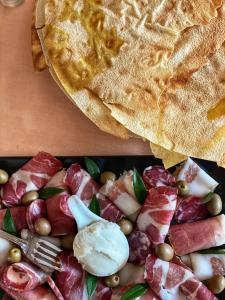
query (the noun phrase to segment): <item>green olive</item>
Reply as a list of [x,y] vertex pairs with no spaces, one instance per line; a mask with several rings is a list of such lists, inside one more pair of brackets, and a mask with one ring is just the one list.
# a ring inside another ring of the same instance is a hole
[[39,194],[35,191],[30,191],[23,195],[22,200],[22,204],[24,205],[28,205],[33,201],[39,198]]
[[220,293],[224,290],[225,286],[225,277],[221,275],[216,275],[214,276],[207,281],[207,285],[210,290],[215,294],[219,294]]
[[210,201],[206,204],[207,208],[207,210],[208,210],[210,214],[214,216],[219,214],[222,210],[222,202],[221,198],[218,194],[214,193]]
[[75,236],[73,235],[67,235],[63,237],[61,241],[62,246],[64,249],[71,250],[73,249],[73,243]]
[[8,174],[5,170],[1,169],[0,170],[0,184],[4,184],[8,182],[9,176]]
[[104,278],[105,284],[109,287],[113,287],[111,288],[118,286],[120,282],[120,277],[116,274],[114,274],[110,276]]
[[118,226],[119,225],[121,230],[125,235],[129,235],[133,230],[133,226],[132,222],[126,219],[122,219],[118,222]]
[[178,194],[181,196],[186,196],[189,192],[189,187],[187,182],[182,180],[178,181],[175,184],[175,185],[178,189]]
[[108,171],[101,173],[100,178],[100,183],[104,185],[108,180],[110,180],[115,181],[116,179],[116,174],[112,172]]
[[171,261],[174,256],[174,251],[172,247],[168,244],[167,243],[163,243],[158,245],[157,245],[155,249],[155,252],[157,256],[161,259],[165,261]]
[[9,252],[8,259],[11,263],[17,263],[21,261],[22,259],[22,254],[20,249],[16,247],[12,248]]
[[51,230],[51,225],[49,221],[47,219],[43,218],[38,218],[40,219],[37,219],[34,225],[35,229],[36,232],[40,235],[46,236],[50,234]]

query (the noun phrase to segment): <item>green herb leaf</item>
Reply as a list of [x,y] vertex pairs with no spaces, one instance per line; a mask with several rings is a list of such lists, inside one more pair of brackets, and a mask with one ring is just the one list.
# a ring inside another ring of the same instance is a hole
[[123,296],[122,295],[121,300],[132,300],[136,298],[145,294],[149,287],[147,284],[137,284],[127,290]]
[[39,193],[39,197],[42,199],[47,199],[60,193],[66,190],[62,189],[64,188],[50,187],[46,187],[48,188],[43,188]]
[[2,299],[5,294],[5,292],[4,291],[0,289],[0,299]]
[[213,192],[209,192],[204,198],[203,196],[202,202],[205,204],[209,202],[212,198],[214,194]]
[[17,235],[17,230],[12,216],[9,208],[7,208],[4,216],[3,223],[3,230],[4,230],[9,233],[15,235]]
[[97,199],[96,195],[93,195],[91,202],[89,206],[89,209],[94,213],[99,216],[100,216],[101,211],[98,199]]
[[98,181],[99,179],[100,174],[100,170],[98,166],[92,159],[88,157],[84,157],[85,165],[88,172],[95,181]]
[[225,254],[225,249],[220,249],[213,248],[209,249],[197,251],[197,253],[204,254]]
[[96,289],[97,283],[97,277],[91,274],[87,274],[86,280],[86,284],[88,296],[89,298],[90,299],[94,293]]
[[147,191],[141,176],[140,175],[136,169],[134,169],[133,176],[133,184],[135,195],[140,204],[143,204],[147,195]]

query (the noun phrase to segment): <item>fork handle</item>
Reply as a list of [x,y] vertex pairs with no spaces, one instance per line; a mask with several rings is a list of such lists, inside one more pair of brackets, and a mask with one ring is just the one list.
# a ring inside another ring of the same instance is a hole
[[2,230],[0,230],[0,237],[7,240],[12,242],[16,244],[21,247],[21,248],[24,252],[25,253],[26,253],[28,246],[28,242],[22,239],[8,233]]

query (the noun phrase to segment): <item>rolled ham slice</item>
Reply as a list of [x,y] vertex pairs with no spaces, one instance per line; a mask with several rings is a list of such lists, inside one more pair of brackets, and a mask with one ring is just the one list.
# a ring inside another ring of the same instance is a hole
[[145,169],[143,173],[143,180],[145,184],[148,189],[157,187],[162,186],[169,186],[174,184],[176,180],[176,178],[167,170],[165,170],[163,166],[159,166],[155,165],[156,166],[150,166]]
[[134,195],[133,188],[131,182],[131,172],[127,172],[114,182],[115,181],[108,180],[105,185],[101,188],[99,192],[106,196],[113,204],[119,208],[122,213],[133,221],[135,221],[139,212],[141,208],[141,206],[137,201]]
[[[21,230],[28,227],[27,221],[26,218],[27,207],[22,206],[20,207],[14,207],[10,208],[10,211],[16,227],[19,232]],[[2,228],[3,221],[6,211],[6,209],[0,209],[0,227]]]
[[48,181],[58,170],[62,168],[62,163],[57,159],[51,155],[44,152],[40,152],[30,160],[11,176],[8,183],[2,187],[1,194],[2,201],[4,205],[8,207],[15,206],[19,205],[21,201],[21,198],[26,192],[38,190],[44,186]]
[[142,208],[137,220],[137,228],[141,231],[145,232],[154,246],[159,245],[157,244],[163,243],[169,230],[170,224],[174,214],[176,206],[177,196],[177,189],[172,187],[164,186],[159,187],[150,189],[147,197]]
[[216,300],[216,298],[207,287],[194,276],[192,272],[182,267],[171,262],[167,262],[155,257],[154,255],[149,255],[146,261],[145,268],[145,278],[151,287],[154,292],[163,300]]
[[28,207],[26,213],[26,221],[27,219],[28,228],[33,232],[35,232],[34,225],[37,219],[42,217],[45,218],[47,217],[46,202],[45,200],[37,199],[38,200],[34,200]]
[[189,195],[197,196],[199,197],[203,197],[209,193],[209,192],[214,191],[218,184],[218,183],[194,162],[192,159],[188,158],[185,162],[176,172],[177,181],[178,180],[183,180],[187,182],[189,187]]
[[85,201],[89,201],[92,199],[93,195],[97,193],[99,189],[99,185],[94,181],[88,172],[81,168],[80,164],[76,163],[74,163],[68,168],[65,180],[69,187],[72,193],[73,194],[79,196],[81,200]]
[[105,285],[102,280],[98,280],[95,292],[92,297],[91,300],[111,300],[112,292],[111,288],[110,288],[106,286]]
[[215,275],[225,275],[225,254],[208,254],[192,253],[190,254],[181,258],[183,262],[187,264],[192,270],[196,277],[201,281],[206,280],[214,276]]
[[207,249],[212,247],[219,246],[225,243],[225,215],[221,213],[221,215],[192,223],[188,223],[175,225],[172,225],[169,231],[169,239],[174,249],[176,254],[181,256],[187,254],[203,249]]
[[56,278],[55,282],[59,289],[65,300],[77,299],[82,300],[88,300],[88,297],[85,284],[85,272],[72,253],[65,252],[61,252],[58,257],[61,263],[62,268],[60,272],[56,272]]
[[72,234],[76,232],[76,227],[74,219],[71,214],[67,204],[68,199],[70,195],[68,191],[67,192],[68,186],[66,183],[66,172],[64,169],[54,175],[45,187],[56,187],[65,189],[60,193],[48,198],[46,201],[48,220],[50,221],[52,229],[51,234],[52,236],[56,236]]

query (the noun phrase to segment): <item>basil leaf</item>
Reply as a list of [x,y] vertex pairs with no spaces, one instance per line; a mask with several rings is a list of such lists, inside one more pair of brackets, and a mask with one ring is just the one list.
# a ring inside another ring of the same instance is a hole
[[136,298],[145,294],[149,287],[147,284],[137,284],[127,290],[123,295],[121,298],[121,300],[132,300]]
[[95,181],[98,181],[100,176],[100,170],[98,166],[92,159],[88,157],[84,157],[85,165],[88,172]]
[[225,249],[217,249],[212,248],[210,249],[209,249],[197,251],[197,253],[204,254],[225,254]]
[[212,198],[214,194],[213,192],[209,192],[206,196],[202,198],[202,202],[205,204],[209,202]]
[[0,289],[0,299],[2,299],[5,294],[5,292],[4,291]]
[[89,298],[90,299],[94,293],[96,289],[97,283],[97,277],[91,274],[87,274],[86,280],[86,284],[88,296]]
[[13,235],[17,235],[17,230],[12,216],[9,208],[7,208],[3,219],[3,230],[4,230],[9,233]]
[[147,191],[146,189],[143,181],[142,178],[136,169],[134,169],[133,176],[133,186],[135,195],[140,204],[143,204],[147,195]]
[[39,193],[39,197],[42,199],[47,199],[60,193],[66,190],[62,189],[64,188],[50,187],[46,187],[48,188],[43,188]]
[[93,195],[91,202],[89,206],[89,209],[94,213],[99,216],[100,216],[101,211],[100,208],[99,202],[96,196],[97,195]]

